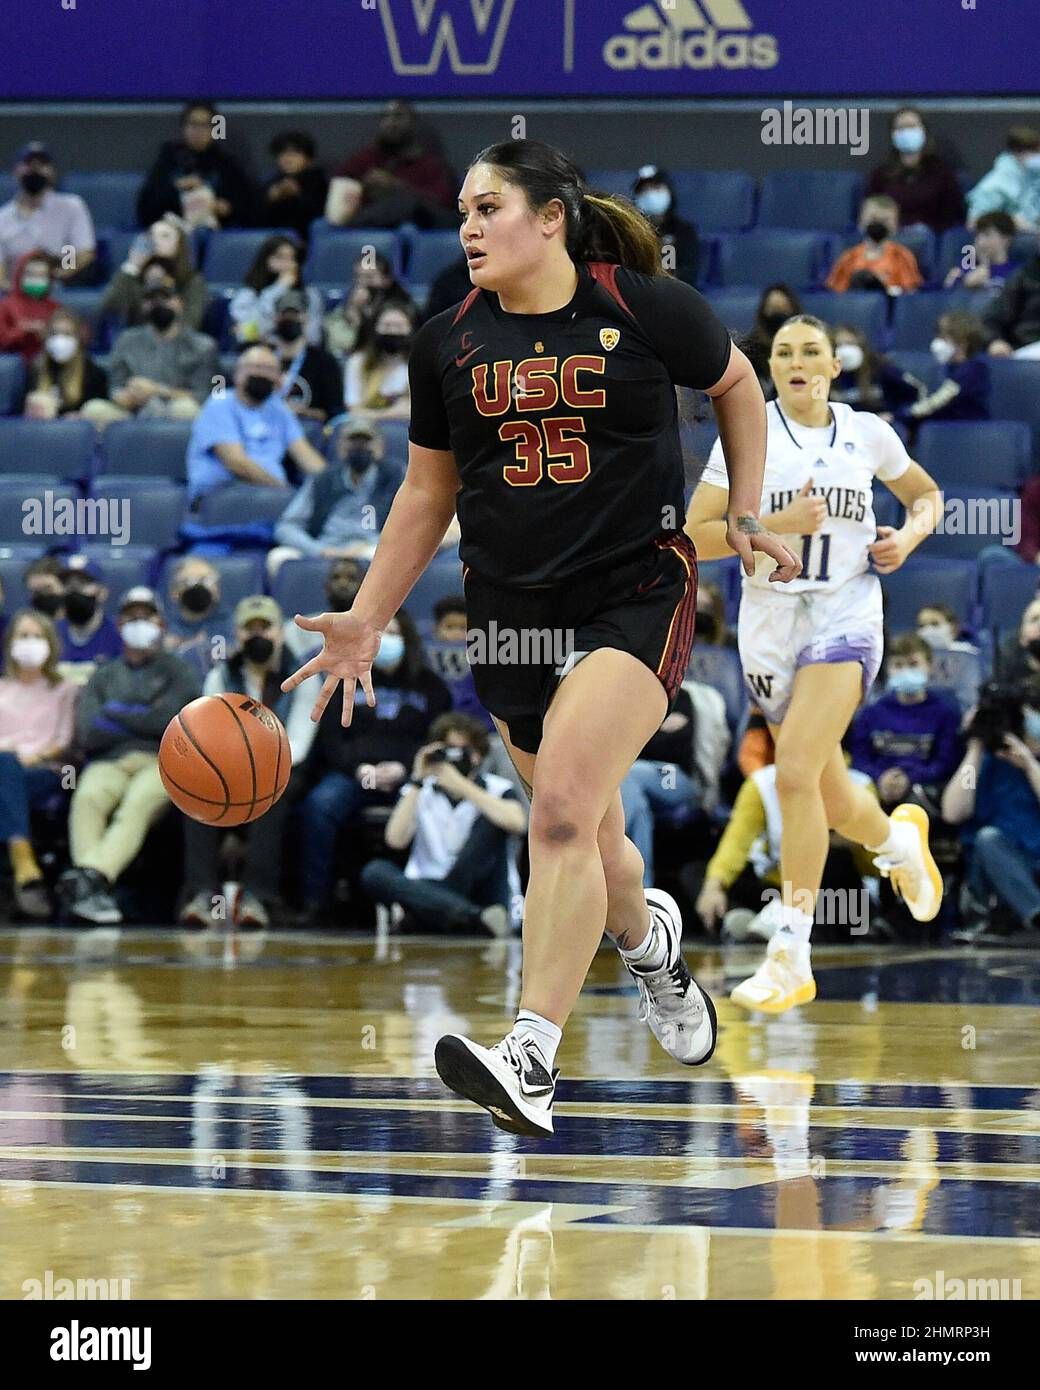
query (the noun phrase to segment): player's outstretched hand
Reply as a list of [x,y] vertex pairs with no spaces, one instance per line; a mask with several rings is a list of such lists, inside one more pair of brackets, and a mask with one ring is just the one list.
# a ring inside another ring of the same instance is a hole
[[290,692],[312,675],[323,673],[326,678],[311,713],[312,722],[319,721],[340,681],[344,682],[342,724],[345,728],[351,723],[356,683],[360,679],[369,706],[374,707],[376,702],[371,676],[371,668],[380,643],[381,631],[358,615],[348,611],[340,613],[323,612],[314,618],[295,615],[294,622],[303,630],[322,633],[324,644],[322,650],[298,669],[282,683],[281,690]]
[[799,576],[802,565],[793,552],[775,535],[766,529],[758,518],[748,514],[743,514],[727,519],[727,543],[740,558],[744,573],[750,577],[755,573],[754,551],[759,551],[768,555],[775,560],[777,566],[768,576],[770,582],[789,582]]

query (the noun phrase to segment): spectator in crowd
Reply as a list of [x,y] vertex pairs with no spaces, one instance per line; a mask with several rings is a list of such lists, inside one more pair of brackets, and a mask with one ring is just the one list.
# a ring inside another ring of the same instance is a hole
[[1011,249],[1016,233],[1014,221],[1010,215],[1002,210],[982,214],[975,223],[973,247],[963,249],[961,261],[950,269],[944,281],[944,287],[970,290],[1000,289],[1019,264],[1011,258]]
[[[339,558],[332,561],[328,568],[325,581],[325,610],[331,612],[345,612],[352,606],[363,577],[362,567],[355,558]],[[286,623],[284,635],[285,649],[299,664],[322,646],[321,635],[302,629],[292,620]]]
[[670,712],[666,715],[659,729],[646,744],[621,784],[621,796],[625,819],[625,833],[642,855],[644,866],[644,885],[654,886],[654,826],[657,819],[692,821],[697,818],[701,808],[701,780],[695,762],[695,715],[691,693],[685,685],[680,688]]
[[321,325],[324,308],[322,297],[316,289],[304,289],[302,277],[302,246],[294,237],[276,233],[262,243],[244,279],[243,287],[236,291],[229,304],[229,313],[236,342],[246,344],[272,337],[280,299],[287,291],[294,290],[305,296],[306,308],[305,336],[308,342],[316,345],[321,343]]
[[[305,759],[317,728],[309,716],[320,687],[320,679],[314,676],[286,695],[280,685],[296,668],[284,653],[282,635],[284,620],[276,601],[265,595],[252,595],[241,600],[234,610],[234,651],[208,671],[202,694],[245,693],[271,710],[284,724],[295,768]],[[269,925],[268,911],[280,897],[284,832],[292,801],[288,790],[256,820],[235,830],[246,841],[241,891],[234,906],[234,920],[240,927],[263,928]],[[185,903],[179,921],[188,926],[207,926],[215,923],[214,907],[220,891],[219,853],[226,831],[184,817],[185,851]]]
[[333,885],[336,847],[339,831],[367,805],[389,805],[408,776],[416,753],[428,738],[431,721],[451,708],[451,696],[443,681],[425,665],[420,638],[410,617],[401,609],[384,630],[373,666],[373,678],[378,697],[375,709],[368,706],[363,697],[355,700],[352,722],[346,729],[342,725],[342,686],[332,697],[322,717],[306,768],[308,791],[300,804],[300,854],[303,902],[307,917],[320,918]]
[[60,305],[52,296],[53,269],[50,257],[41,251],[25,253],[13,266],[12,287],[0,300],[0,353],[19,354],[28,366],[40,352],[47,334],[47,326]]
[[751,332],[740,344],[753,365],[764,393],[769,399],[775,392],[768,364],[774,336],[777,331],[788,318],[802,312],[801,302],[795,290],[783,282],[777,282],[764,288],[760,298]]
[[374,317],[368,320],[355,352],[349,358],[346,365],[344,396],[347,409],[385,418],[408,418],[410,407],[408,359],[417,325],[417,315],[412,307],[392,301],[383,304]]
[[660,239],[664,267],[680,279],[691,285],[697,284],[700,256],[699,238],[695,224],[679,216],[674,187],[666,171],[657,166],[650,164],[640,167],[632,187],[632,198],[635,204],[656,230]]
[[439,313],[460,303],[469,294],[473,287],[469,271],[468,257],[463,252],[459,258],[441,270],[431,283],[425,305],[419,320],[424,323]]
[[1004,644],[997,656],[996,673],[1002,681],[1008,684],[1016,684],[1040,675],[1040,593],[1028,603],[1021,616],[1018,632]]
[[1009,130],[1005,151],[997,157],[992,168],[968,194],[968,226],[975,227],[982,214],[1002,210],[1011,216],[1017,229],[1021,231],[1034,231],[1040,227],[1040,131],[1027,126],[1015,126]]
[[270,554],[270,567],[275,571],[287,559],[316,554],[331,558],[350,556],[370,559],[403,476],[399,468],[385,459],[385,442],[378,429],[362,417],[339,426],[330,445],[331,464],[322,474],[306,479],[276,523],[274,534],[276,547]]
[[970,642],[962,639],[960,623],[953,609],[944,604],[926,604],[918,610],[915,622],[917,636],[934,652],[951,651],[977,654],[978,648]]
[[865,237],[862,241],[846,250],[839,256],[826,280],[827,288],[837,292],[860,289],[882,289],[886,291],[910,292],[921,288],[923,278],[913,251],[893,239],[899,227],[899,209],[894,199],[886,196],[872,196],[864,200],[860,211],[859,226]]
[[900,227],[922,224],[938,234],[963,222],[965,207],[964,197],[954,171],[939,152],[920,112],[915,107],[902,107],[893,114],[890,125],[890,148],[887,160],[872,171],[866,187],[867,196],[884,196],[896,201]]
[[119,923],[123,916],[112,894],[113,886],[141,849],[149,829],[169,805],[158,771],[158,746],[168,723],[200,691],[190,668],[175,655],[162,650],[163,622],[159,600],[151,589],[140,585],[127,591],[120,601],[118,616],[124,654],[98,667],[80,694],[76,720],[77,742],[89,758],[72,796],[69,825],[72,867],[59,879],[59,892],[65,911],[74,918],[98,924]]
[[483,767],[490,746],[486,727],[465,715],[454,711],[435,718],[429,730],[430,742],[418,750],[412,761],[410,781],[405,782],[384,831],[388,848],[397,851],[412,847],[404,869],[388,859],[373,858],[361,871],[361,885],[377,903],[400,905],[420,926],[439,932],[487,930],[497,937],[507,936],[510,926],[510,837],[526,833],[527,815],[510,782]]
[[224,661],[231,647],[233,627],[232,614],[223,601],[220,572],[214,564],[202,556],[189,555],[176,564],[170,576],[164,647],[189,664],[201,685],[216,662]]
[[269,153],[276,163],[277,171],[264,184],[262,192],[263,222],[267,225],[285,227],[295,231],[305,242],[309,236],[311,223],[323,215],[329,184],[328,176],[316,162],[317,144],[308,133],[297,130],[285,130],[274,136],[269,147]]
[[114,420],[136,417],[146,418],[194,419],[212,388],[220,370],[217,346],[211,337],[187,328],[183,320],[183,306],[170,265],[155,257],[142,270],[142,305],[146,321],[142,326],[125,329],[114,342],[109,364],[109,401],[87,401],[80,413],[102,429]]
[[1040,350],[1036,346],[1040,340],[1040,254],[1035,254],[1010,275],[996,299],[985,307],[981,316],[985,327],[992,336],[988,350],[992,356],[1009,357],[1013,355],[1036,356]]
[[886,693],[862,707],[855,717],[848,737],[852,764],[874,781],[882,807],[887,811],[908,799],[914,787],[920,784],[932,799],[938,799],[962,754],[959,732],[961,713],[951,698],[928,689],[932,674],[932,647],[915,633],[904,633],[891,640],[886,656]]
[[746,727],[737,754],[737,765],[740,772],[745,778],[749,777],[760,768],[775,762],[775,746],[769,726],[761,709],[755,704],[749,704]]
[[[395,275],[389,260],[382,252],[368,251],[354,263],[352,281],[342,302],[326,316],[323,324],[327,348],[339,358],[347,358],[356,346],[365,321],[375,314],[385,301],[393,300],[414,307],[410,295]],[[467,294],[470,287],[467,269]]]
[[30,562],[22,573],[22,584],[29,598],[30,605],[33,610],[53,621],[62,614],[64,598],[64,575],[65,567],[58,557],[49,555]]
[[96,258],[96,240],[90,211],[80,196],[55,192],[57,177],[51,153],[42,142],[31,142],[20,151],[13,171],[19,187],[14,197],[0,208],[0,284],[14,284],[14,266],[29,252],[43,251],[50,257],[55,279],[71,282],[84,274]]
[[718,585],[711,582],[704,582],[698,585],[695,619],[695,636],[698,645],[704,645],[737,648],[736,635],[727,623],[725,601],[722,591]]
[[114,621],[105,615],[105,605],[109,594],[101,567],[81,556],[72,556],[62,576],[64,588],[63,616],[56,621],[55,627],[61,646],[60,660],[64,663],[94,666],[104,661],[119,657],[124,649],[119,629]]
[[949,311],[939,317],[936,335],[931,344],[932,356],[945,367],[944,380],[937,389],[896,413],[911,427],[911,444],[916,436],[914,425],[929,420],[988,420],[990,415],[991,375],[985,349],[988,335],[979,318],[962,311]]
[[0,840],[6,842],[12,870],[16,908],[24,916],[39,920],[50,918],[52,909],[43,874],[30,837],[30,811],[46,803],[62,786],[59,766],[72,740],[76,687],[61,679],[57,669],[58,639],[50,620],[24,609],[14,615],[5,632],[3,647],[3,674],[0,678]]
[[873,348],[865,334],[851,325],[836,325],[835,330],[836,354],[842,365],[842,370],[831,386],[830,399],[851,406],[852,410],[875,412],[890,421],[900,409],[914,402],[927,393],[927,385],[911,374],[900,369]]
[[271,344],[278,357],[283,374],[282,397],[297,417],[324,423],[344,412],[342,366],[331,353],[319,345],[308,342],[306,335],[307,319],[310,307],[307,297],[301,290],[287,290],[277,299]]
[[223,133],[224,119],[210,102],[192,101],[182,108],[179,139],[163,143],[138,196],[137,211],[139,226],[149,226],[170,212],[182,215],[190,227],[247,226],[253,223],[256,205],[255,190],[236,158],[227,151]]
[[185,325],[192,330],[201,330],[209,299],[209,291],[205,278],[195,267],[186,223],[177,214],[168,213],[157,221],[133,243],[125,260],[110,282],[101,305],[100,313],[118,321],[123,326],[138,326],[145,322],[143,271],[157,259],[171,272],[183,307],[182,318]]
[[457,183],[431,132],[421,130],[415,111],[407,102],[396,100],[389,103],[379,121],[375,142],[349,156],[337,170],[330,189],[324,216],[332,224],[395,228],[408,221],[423,229],[456,227],[458,222],[455,210]]
[[[1037,877],[1040,866],[1040,680],[1034,677],[1018,686],[1014,693],[1022,708],[1022,736],[1008,730],[998,737],[984,738],[972,723],[968,727],[967,753],[942,794],[942,819],[955,826],[970,821],[968,832],[974,839],[968,870],[969,906],[972,899],[988,919],[993,901],[1011,918],[1010,925],[1034,940],[1040,939],[1040,885]],[[989,935],[984,926],[979,936]]]
[[269,487],[286,487],[288,482],[283,461],[287,454],[304,473],[321,473],[326,467],[325,460],[305,439],[299,421],[277,393],[282,379],[278,358],[270,348],[257,345],[243,351],[236,362],[233,391],[210,395],[192,429],[187,456],[188,496],[193,507],[209,491],[234,480]]
[[432,640],[427,649],[433,669],[443,679],[451,694],[454,711],[464,713],[479,721],[489,731],[495,731],[494,723],[477,696],[472,670],[467,659],[467,622],[465,597],[461,595],[441,597],[434,605],[434,625]]
[[86,333],[82,321],[75,312],[59,306],[48,320],[41,351],[30,367],[24,413],[29,418],[40,420],[76,417],[87,400],[106,400],[108,393],[108,375],[90,355],[85,346]]

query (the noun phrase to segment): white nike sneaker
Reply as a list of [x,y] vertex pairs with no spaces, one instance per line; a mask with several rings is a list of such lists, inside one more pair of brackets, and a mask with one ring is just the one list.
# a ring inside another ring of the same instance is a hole
[[789,933],[779,932],[768,942],[766,959],[753,976],[735,987],[730,996],[733,1002],[745,1008],[768,1013],[782,1013],[795,1006],[812,1001],[816,994],[816,985],[811,971],[808,948],[799,949],[800,945]]
[[685,1065],[700,1065],[707,1062],[713,1054],[717,1038],[717,1022],[714,1004],[707,992],[701,989],[691,975],[681,953],[682,920],[678,905],[668,893],[655,888],[645,891],[646,903],[667,941],[668,953],[665,965],[657,971],[643,972],[625,960],[626,967],[640,988],[639,1019],[647,1022],[654,1036],[673,1059]]
[[435,1063],[439,1076],[448,1088],[488,1110],[496,1126],[510,1133],[541,1138],[553,1134],[552,1107],[558,1070],[550,1072],[536,1043],[528,1038],[519,1038],[511,1033],[492,1048],[486,1048],[461,1035],[443,1035],[435,1047]]
[[915,920],[925,922],[933,920],[938,913],[943,895],[943,880],[929,848],[929,819],[924,809],[914,804],[901,804],[892,811],[890,819],[898,836],[905,841],[905,848],[875,857],[875,864],[883,876],[889,878],[893,888],[902,899]]

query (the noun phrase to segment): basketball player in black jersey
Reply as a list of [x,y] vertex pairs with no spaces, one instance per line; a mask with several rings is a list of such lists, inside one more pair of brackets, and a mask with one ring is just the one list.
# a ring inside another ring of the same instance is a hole
[[[688,667],[696,607],[696,557],[684,530],[684,497],[675,385],[704,390],[713,400],[729,470],[728,540],[750,574],[756,549],[778,562],[772,578],[787,582],[800,571],[794,555],[758,522],[766,441],[765,404],[753,369],[697,291],[664,273],[655,230],[628,201],[589,193],[578,168],[560,151],[535,141],[507,141],[482,150],[467,171],[459,202],[472,290],[460,304],[432,318],[418,333],[410,359],[410,463],[351,611],[295,620],[324,637],[324,649],[284,683],[289,690],[317,671],[327,676],[312,717],[319,718],[343,681],[342,723],[349,724],[358,683],[374,705],[371,667],[382,632],[431,560],[457,511],[475,684],[532,798],[521,1007],[513,1030],[493,1048],[450,1034],[436,1048],[436,1067],[447,1086],[487,1109],[503,1130],[531,1136],[551,1135],[555,1052],[605,929],[640,987],[642,1016],[671,1057],[690,1066],[707,1061],[715,1046],[715,1010],[682,961],[680,911],[667,893],[642,888],[642,856],[625,835],[619,785],[668,712]],[[547,630],[569,649],[536,652],[537,634]],[[509,633],[520,662],[500,659]]]

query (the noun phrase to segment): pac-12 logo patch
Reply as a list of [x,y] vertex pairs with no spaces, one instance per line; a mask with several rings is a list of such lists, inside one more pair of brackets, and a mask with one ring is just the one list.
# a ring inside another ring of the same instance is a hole
[[603,348],[608,351],[612,350],[617,344],[620,338],[620,330],[613,328],[601,328],[599,335],[600,341]]

